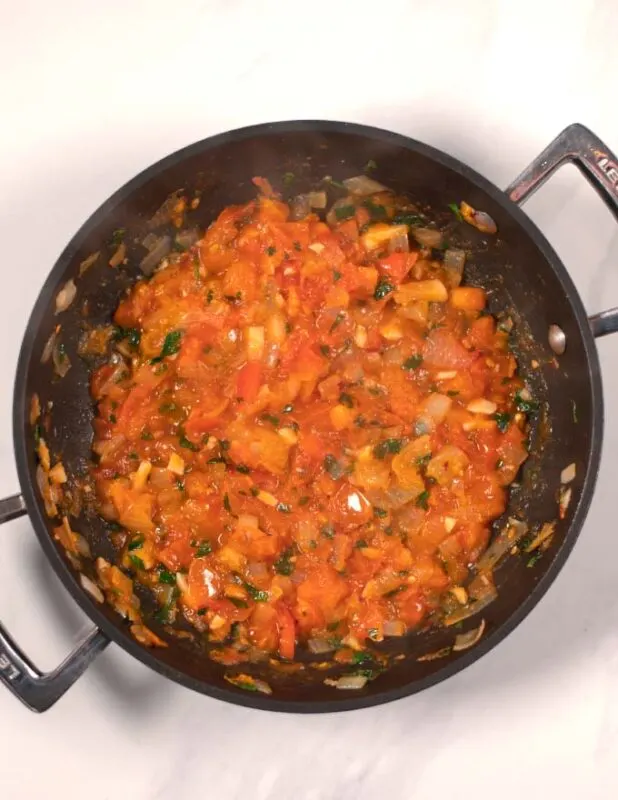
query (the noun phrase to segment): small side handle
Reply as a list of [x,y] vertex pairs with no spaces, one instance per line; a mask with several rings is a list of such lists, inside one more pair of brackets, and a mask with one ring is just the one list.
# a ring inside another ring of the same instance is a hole
[[[569,162],[574,163],[588,181],[598,193],[614,216],[618,219],[618,161],[603,141],[583,125],[577,123],[569,126],[560,133],[543,151],[506,189],[506,193],[515,203],[522,204],[562,165]],[[599,337],[618,331],[618,306],[591,316],[589,322],[594,336]]]
[[[48,673],[40,672],[20,649],[0,622],[0,681],[20,700],[32,711],[43,712],[53,705],[72,685],[81,675],[98,654],[108,645],[109,639],[98,629],[91,631],[77,646],[61,665]],[[0,524],[26,514],[25,502],[19,494],[0,500]]]

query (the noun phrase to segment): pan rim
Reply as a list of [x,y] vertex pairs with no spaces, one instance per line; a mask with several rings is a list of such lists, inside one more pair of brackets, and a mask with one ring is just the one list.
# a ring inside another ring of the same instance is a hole
[[[603,394],[598,353],[583,303],[568,272],[544,235],[519,207],[500,189],[466,164],[436,148],[406,136],[376,127],[347,122],[316,120],[291,120],[247,126],[211,136],[180,149],[147,167],[113,193],[80,227],[57,259],[41,289],[28,320],[19,354],[13,396],[13,440],[19,482],[31,523],[46,556],[65,587],[82,610],[105,635],[145,665],[162,675],[190,689],[227,702],[258,709],[294,713],[321,713],[359,709],[393,701],[431,687],[456,674],[486,654],[515,629],[540,601],[559,573],[577,541],[590,506],[596,483],[600,463],[603,428]],[[58,289],[58,280],[92,229],[120,203],[154,177],[188,158],[231,141],[241,141],[258,136],[283,135],[298,132],[340,132],[363,136],[376,142],[396,145],[420,154],[457,173],[491,196],[532,240],[564,287],[580,333],[587,361],[587,371],[592,401],[591,435],[585,477],[578,503],[559,550],[531,593],[510,615],[475,647],[430,675],[398,688],[350,697],[335,692],[332,700],[290,700],[222,688],[200,680],[162,662],[150,651],[140,645],[124,630],[110,621],[83,589],[51,538],[36,498],[34,479],[28,468],[28,443],[22,435],[27,416],[26,389],[28,369],[32,356],[35,335],[41,316]]]

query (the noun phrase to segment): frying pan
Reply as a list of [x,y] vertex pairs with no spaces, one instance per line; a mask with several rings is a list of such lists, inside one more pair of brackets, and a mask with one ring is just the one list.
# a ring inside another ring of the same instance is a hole
[[[440,151],[409,138],[374,128],[337,122],[295,121],[249,127],[202,140],[154,164],[119,190],[92,215],[63,251],[40,292],[25,332],[18,363],[13,406],[14,443],[21,493],[0,501],[0,523],[28,513],[43,550],[66,588],[96,627],[55,671],[41,674],[0,624],[0,679],[31,710],[42,712],[56,702],[111,640],[157,672],[185,686],[226,701],[269,710],[300,712],[324,712],[358,708],[395,700],[446,679],[488,652],[523,620],[551,585],[575,544],[591,501],[599,465],[603,427],[603,399],[595,338],[618,330],[618,308],[588,318],[567,271],[540,231],[518,207],[564,162],[574,162],[614,214],[618,214],[618,164],[604,143],[578,123],[565,129],[504,193],[467,166]],[[463,625],[470,630],[485,619],[485,634],[473,648],[430,661],[422,657],[453,644],[454,631],[443,629],[412,634],[397,642],[399,660],[360,690],[340,691],[324,684],[324,673],[307,663],[296,677],[277,672],[267,665],[242,667],[271,683],[271,696],[248,692],[225,681],[225,668],[206,657],[203,647],[155,628],[170,646],[148,650],[131,637],[127,624],[108,604],[98,602],[82,587],[83,576],[94,578],[95,557],[114,558],[105,521],[84,512],[70,524],[87,539],[91,553],[75,566],[52,535],[57,521],[47,517],[35,480],[37,464],[28,410],[34,392],[51,411],[46,440],[55,456],[61,458],[69,476],[81,474],[90,457],[93,410],[88,387],[88,366],[76,352],[84,321],[84,300],[90,324],[108,323],[121,296],[139,275],[140,246],[129,244],[129,266],[112,270],[108,265],[113,230],[127,228],[127,243],[143,239],[148,221],[173,191],[201,192],[201,202],[191,221],[205,227],[226,205],[246,202],[253,197],[252,175],[280,176],[291,170],[299,179],[294,191],[303,191],[327,175],[342,179],[360,173],[369,159],[377,162],[376,179],[394,189],[439,209],[462,200],[488,213],[498,224],[498,236],[489,240],[471,229],[466,278],[487,288],[491,313],[507,310],[515,321],[514,343],[522,372],[547,410],[543,436],[535,436],[531,455],[511,496],[508,513],[516,512],[533,527],[556,518],[561,469],[574,462],[577,467],[568,511],[558,522],[549,548],[536,564],[520,554],[508,557],[495,572],[498,599]],[[63,379],[54,379],[51,364],[41,364],[42,349],[58,323],[71,368]],[[69,309],[56,316],[55,298],[71,277],[77,282],[77,297]],[[78,266],[95,250],[103,254],[81,278]],[[554,349],[565,353],[556,356],[547,340],[551,325]]]

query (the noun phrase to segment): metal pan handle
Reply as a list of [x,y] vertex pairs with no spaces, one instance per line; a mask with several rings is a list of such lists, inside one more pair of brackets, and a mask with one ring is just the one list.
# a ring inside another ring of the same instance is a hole
[[[574,163],[601,197],[614,216],[618,219],[618,160],[601,140],[583,125],[577,123],[569,126],[560,133],[545,149],[506,189],[506,193],[515,203],[522,204],[560,167],[567,162]],[[589,320],[594,337],[599,337],[618,331],[618,306],[592,316]]]
[[[86,636],[60,666],[47,673],[41,673],[25,655],[0,623],[0,681],[32,711],[43,712],[53,705],[72,685],[81,675],[98,654],[107,646],[110,640],[97,628]],[[19,494],[0,500],[0,524],[26,514],[25,502]]]

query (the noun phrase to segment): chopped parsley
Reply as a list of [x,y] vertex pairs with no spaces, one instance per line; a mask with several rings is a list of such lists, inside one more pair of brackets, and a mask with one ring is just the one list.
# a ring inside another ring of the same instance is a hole
[[427,453],[427,454],[417,457],[415,462],[417,466],[422,468],[427,466],[432,457],[431,453]]
[[362,539],[358,539],[355,543],[354,547],[358,549],[363,549],[368,547],[369,546],[366,540]]
[[232,510],[230,501],[228,493],[224,493],[223,505],[225,509],[228,513],[232,513]]
[[324,459],[323,464],[325,471],[335,480],[336,480],[342,477],[344,473],[344,469],[340,462],[331,454],[327,454]]
[[453,203],[448,204],[448,208],[453,212],[458,221],[463,221],[463,216],[461,212],[458,204],[453,202]]
[[195,452],[200,448],[185,437],[187,436],[183,433],[179,438],[179,445],[184,448],[188,449]]
[[376,517],[381,518],[386,518],[388,515],[388,511],[382,508],[376,507],[374,507],[373,512]]
[[144,536],[138,536],[131,540],[128,546],[128,550],[130,551],[134,550],[139,549],[143,546],[144,542]]
[[176,330],[167,334],[164,341],[160,355],[151,360],[151,364],[155,364],[161,362],[164,358],[175,354],[179,352],[183,333],[182,331]]
[[520,392],[517,392],[515,396],[515,404],[518,411],[526,413],[533,413],[539,410],[539,403],[533,400],[527,400],[522,398]]
[[361,651],[355,651],[352,658],[354,664],[362,664],[370,662],[373,660],[372,656],[368,653]]
[[242,584],[244,588],[255,602],[266,602],[269,596],[267,591],[261,590],[251,584],[243,581]]
[[419,354],[414,354],[405,360],[402,365],[402,369],[408,371],[415,370],[419,368],[423,362],[423,357]]
[[330,349],[329,345],[325,344],[321,344],[320,347],[320,351],[324,357],[328,358],[330,355]]
[[274,256],[276,253],[276,247],[272,246],[268,246],[266,250],[267,255],[272,256]]
[[381,277],[377,283],[374,292],[374,299],[379,301],[385,298],[389,294],[395,290],[395,286],[389,281],[385,278]]
[[133,554],[129,554],[129,559],[133,567],[137,569],[144,570],[145,566],[143,561],[140,557]]
[[415,225],[420,225],[424,223],[423,218],[417,215],[407,212],[397,214],[392,218],[391,222],[396,225],[406,225],[410,226]]
[[372,221],[376,221],[383,220],[387,219],[388,215],[385,206],[378,204],[373,203],[370,199],[366,199],[363,203],[363,205],[369,213]]
[[294,554],[293,548],[289,547],[284,550],[279,557],[273,564],[274,570],[279,574],[287,576],[291,575],[294,570],[294,564],[291,560]]
[[171,413],[177,410],[177,405],[173,402],[162,403],[159,407],[159,413]]
[[269,413],[265,413],[261,415],[261,419],[266,422],[268,422],[277,427],[280,423],[280,418],[275,415]]
[[348,407],[349,408],[353,408],[354,404],[354,400],[352,396],[345,392],[341,392],[339,396],[339,403]]
[[195,557],[204,557],[212,553],[212,545],[208,540],[204,540],[198,543],[195,555]]
[[507,412],[496,412],[493,417],[497,424],[499,430],[503,433],[508,429],[509,424],[511,420],[511,414]]
[[330,523],[326,523],[321,529],[321,535],[328,539],[333,539],[335,534],[335,530],[333,525]]
[[403,446],[403,439],[390,438],[381,442],[373,448],[373,455],[379,459],[384,459],[389,454],[396,454],[400,452]]
[[354,205],[345,205],[334,208],[336,220],[340,221],[348,219],[354,216],[356,210]]
[[415,502],[416,506],[424,510],[428,510],[429,491],[427,490],[422,491],[417,497]]
[[139,346],[141,338],[141,333],[139,329],[135,328],[123,328],[119,326],[115,326],[114,332],[112,337],[114,341],[119,341],[126,340],[130,348],[134,350],[137,350]]
[[174,573],[166,569],[160,569],[158,576],[158,582],[161,584],[172,585],[176,585],[176,577]]
[[331,333],[342,323],[345,318],[345,313],[340,311],[341,312],[338,312],[330,328]]
[[239,464],[235,466],[236,471],[240,473],[245,475],[250,474],[251,471],[249,467],[243,464]]
[[340,271],[336,270],[334,270],[333,273],[333,278],[335,282],[339,281],[342,277],[342,273]]

